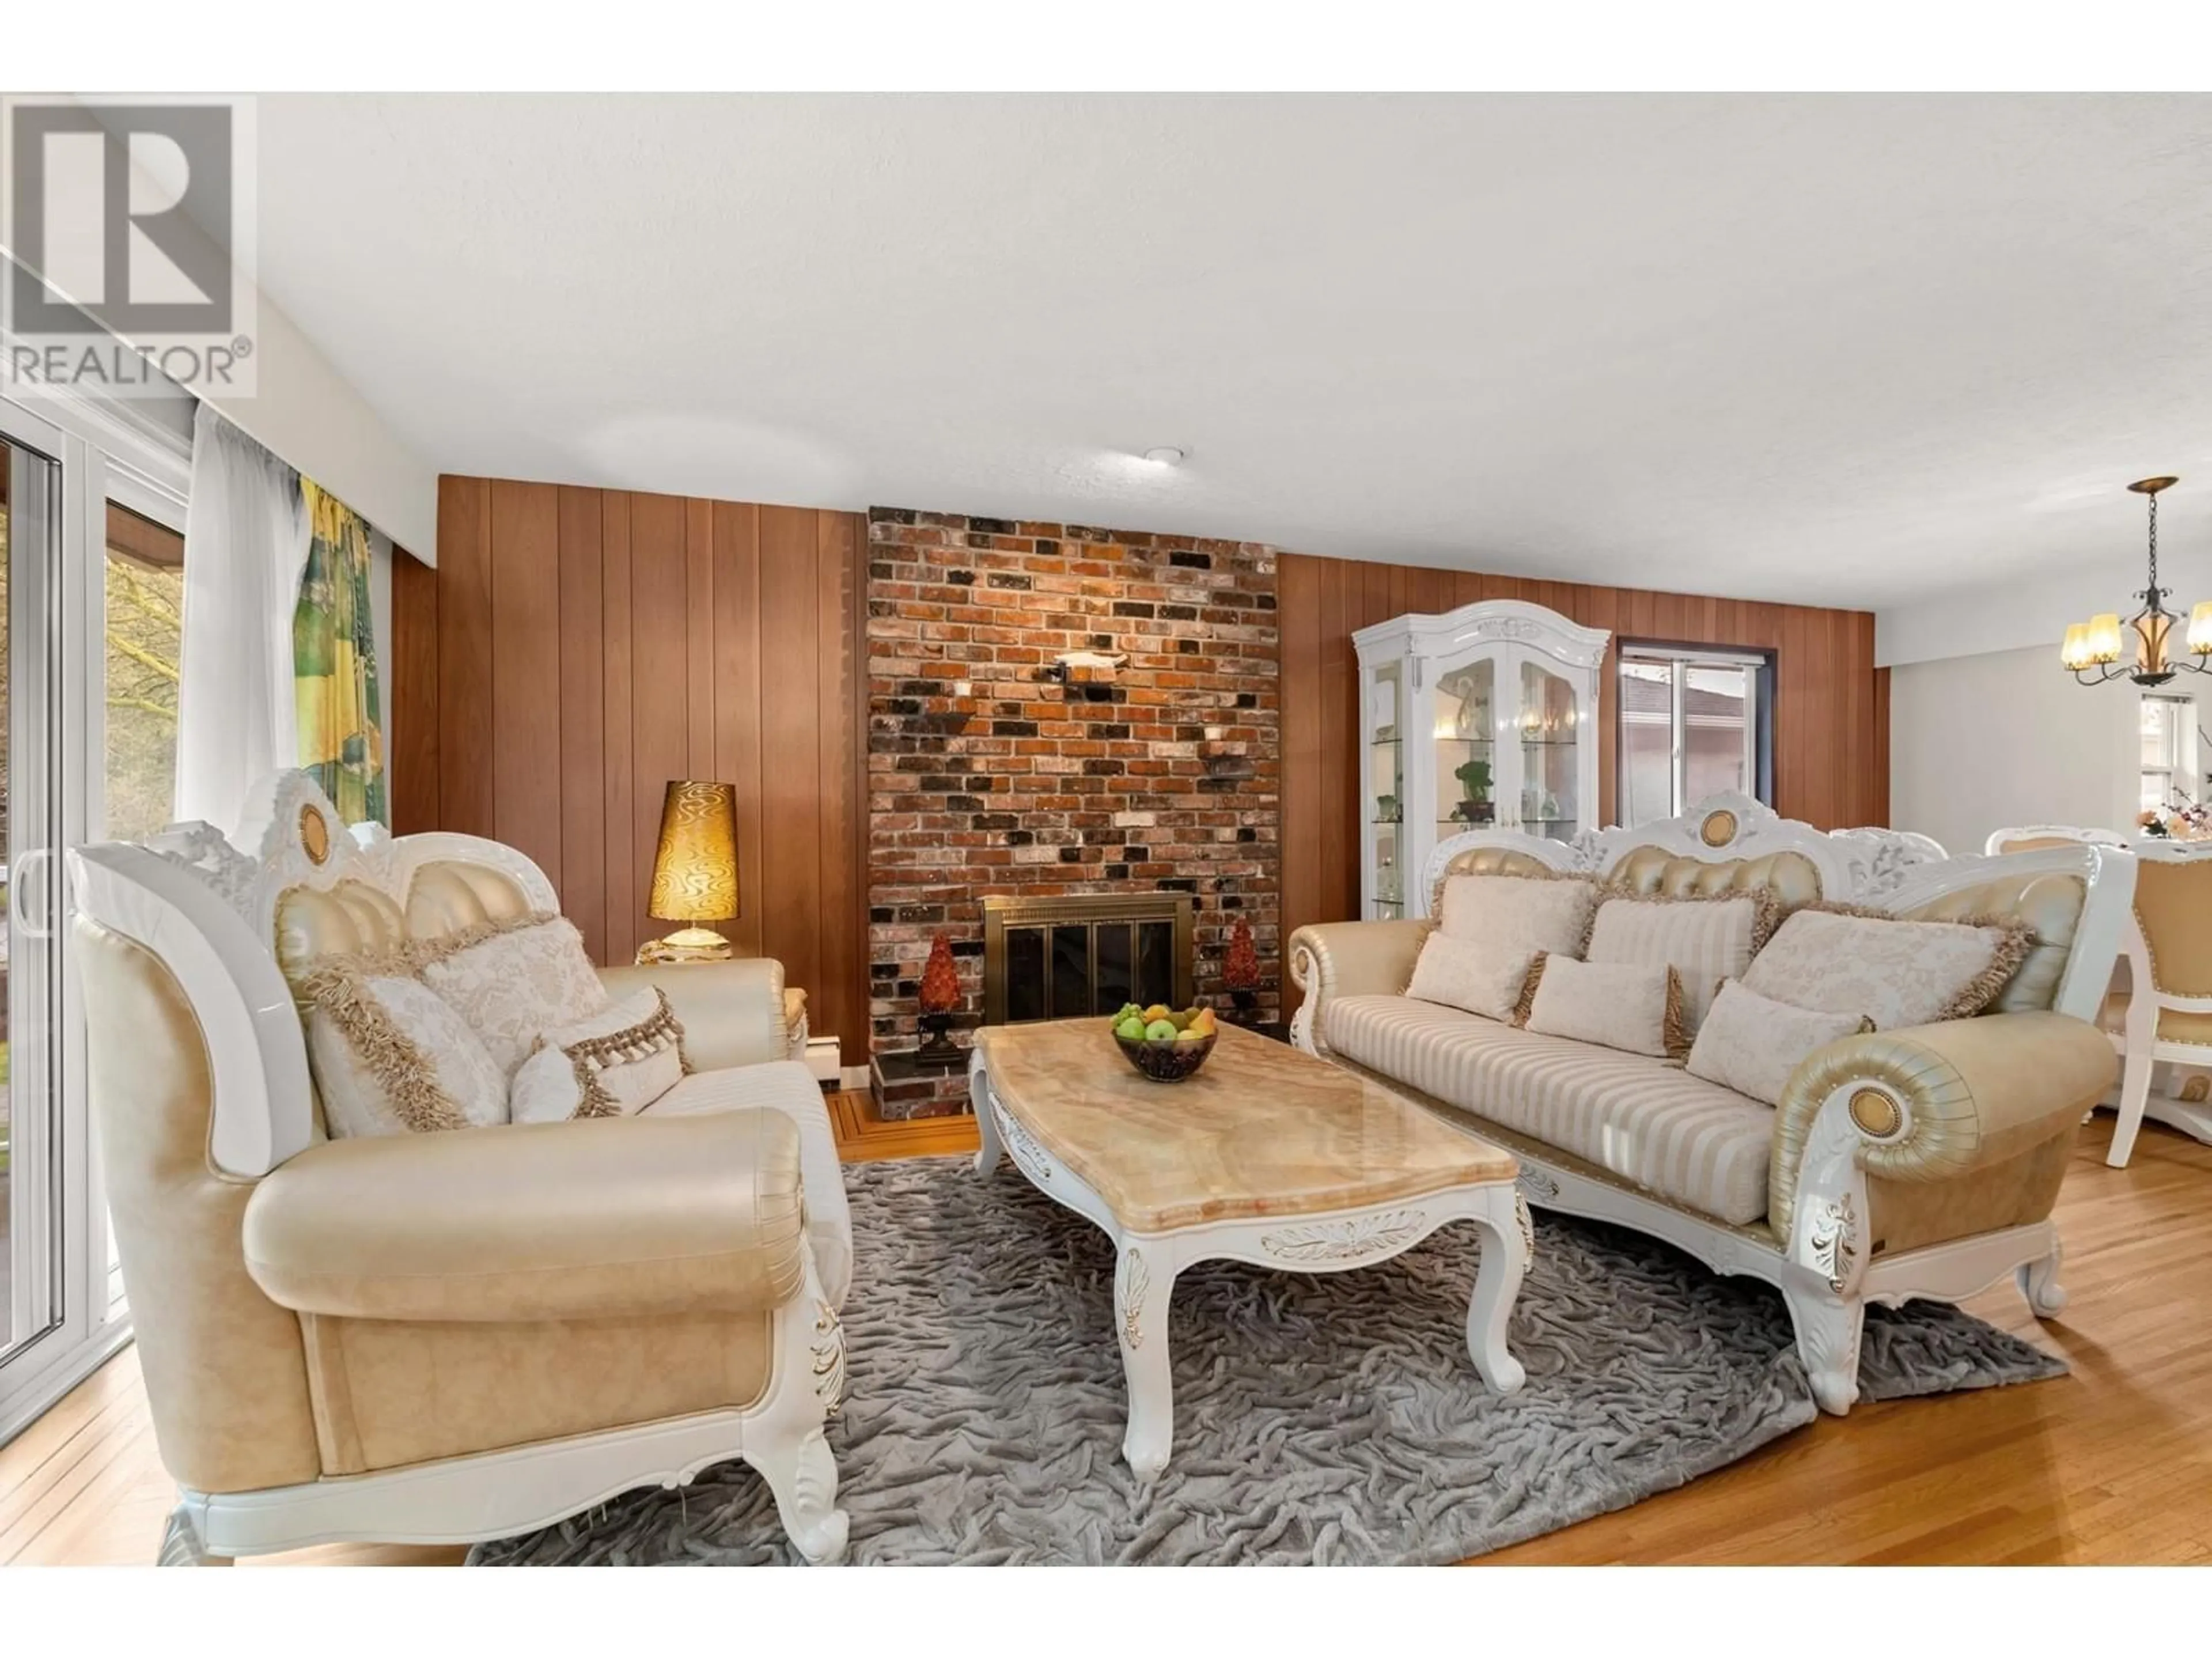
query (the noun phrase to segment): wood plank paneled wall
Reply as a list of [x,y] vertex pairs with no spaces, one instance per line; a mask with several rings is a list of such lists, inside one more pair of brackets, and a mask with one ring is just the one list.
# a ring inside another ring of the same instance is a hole
[[395,562],[392,728],[398,831],[447,830],[490,836],[520,848],[545,869],[596,961],[626,963],[641,941],[672,930],[645,910],[665,785],[674,778],[712,779],[737,785],[741,916],[721,928],[744,953],[773,956],[808,994],[814,1030],[839,1036],[848,1066],[866,1063],[864,516],[853,514],[449,476],[441,479],[438,568]]
[[[1282,937],[1307,922],[1348,919],[1358,915],[1359,874],[1358,775],[1358,712],[1354,630],[1404,614],[1442,612],[1483,599],[1517,599],[1546,606],[1582,624],[1609,629],[1616,641],[1737,647],[1775,653],[1773,751],[1776,810],[1825,829],[1886,824],[1888,813],[1888,744],[1883,680],[1875,668],[1872,613],[1737,600],[1285,554],[1278,558],[1283,769]],[[1619,687],[1609,653],[1600,712],[1600,822],[1613,821]],[[1297,995],[1285,977],[1286,1010]]]

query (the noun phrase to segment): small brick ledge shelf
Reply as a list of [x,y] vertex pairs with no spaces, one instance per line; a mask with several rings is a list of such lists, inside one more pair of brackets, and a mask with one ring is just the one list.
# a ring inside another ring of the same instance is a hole
[[[1228,1006],[1219,975],[1230,924],[1245,915],[1267,969],[1279,965],[1279,703],[1274,550],[1259,544],[878,507],[871,510],[866,591],[872,1054],[915,1046],[918,980],[935,931],[950,934],[964,1000],[955,1029],[971,1030],[981,1011],[982,896],[994,892],[1036,896],[1167,889],[1196,896],[1195,972],[1199,995]],[[885,1075],[880,1060],[872,1069],[885,1118],[939,1115],[966,1109],[964,1073]],[[1061,652],[1127,653],[1127,663],[1109,676],[1063,685],[1047,672]],[[1261,988],[1255,1018],[1277,1018],[1278,987]]]

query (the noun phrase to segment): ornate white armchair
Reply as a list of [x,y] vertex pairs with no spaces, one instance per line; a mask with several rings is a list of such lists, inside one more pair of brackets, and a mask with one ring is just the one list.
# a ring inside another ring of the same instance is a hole
[[[765,1476],[793,1543],[812,1560],[835,1559],[847,1538],[823,1426],[842,1394],[842,1302],[850,1270],[850,1231],[834,1142],[817,1085],[787,1054],[781,970],[772,963],[672,969],[663,983],[700,1069],[640,1115],[331,1140],[323,1132],[291,981],[321,957],[556,908],[544,872],[508,847],[458,835],[350,834],[305,775],[289,773],[258,788],[234,845],[204,824],[71,853],[78,961],[89,1037],[89,1084],[157,1441],[180,1491],[161,1559],[195,1563],[337,1540],[468,1542],[553,1522],[638,1485],[679,1485],[709,1464],[740,1457]],[[605,971],[615,988],[653,980],[653,969]]]

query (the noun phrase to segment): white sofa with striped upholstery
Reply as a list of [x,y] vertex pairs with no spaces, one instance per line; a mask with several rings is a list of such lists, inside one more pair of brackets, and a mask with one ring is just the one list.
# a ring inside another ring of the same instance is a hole
[[1613,1172],[1652,1193],[1730,1224],[1755,1224],[1765,1215],[1774,1110],[1654,1058],[1531,1032],[1459,1010],[1398,995],[1341,997],[1330,1005],[1327,1032],[1333,1054],[1373,1073],[1412,1085],[1430,1097],[1479,1112],[1492,1122]]
[[1299,928],[1289,942],[1291,976],[1304,994],[1291,1028],[1300,1047],[1386,1083],[1520,1157],[1522,1188],[1533,1205],[1622,1222],[1677,1243],[1721,1272],[1752,1273],[1784,1291],[1817,1400],[1839,1414],[1854,1401],[1863,1305],[1925,1297],[1956,1301],[2014,1272],[2039,1316],[2060,1310],[2059,1243],[2051,1214],[2081,1114],[2111,1085],[2115,1061],[2093,1021],[2119,947],[2136,870],[2125,850],[2082,846],[1960,860],[1941,859],[1923,839],[1869,830],[1829,836],[1733,795],[1708,801],[1678,820],[1558,844],[1504,830],[1474,831],[1443,843],[1425,874],[1431,899],[1454,873],[1580,871],[1632,890],[1676,893],[1765,889],[1787,910],[1827,899],[1931,920],[2011,915],[2034,927],[2037,944],[1986,1012],[1971,1019],[1849,1037],[1808,1057],[1773,1108],[1653,1059],[1537,1033],[1404,995],[1429,920],[1322,924]]

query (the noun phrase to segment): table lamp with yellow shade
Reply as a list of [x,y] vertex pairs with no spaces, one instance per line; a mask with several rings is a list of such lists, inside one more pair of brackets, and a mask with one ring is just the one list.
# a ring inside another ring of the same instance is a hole
[[735,919],[739,905],[736,854],[735,787],[726,783],[674,780],[667,785],[647,912],[653,919],[691,923],[664,939],[647,942],[638,952],[639,962],[676,963],[728,960],[734,953],[730,941],[702,923]]

